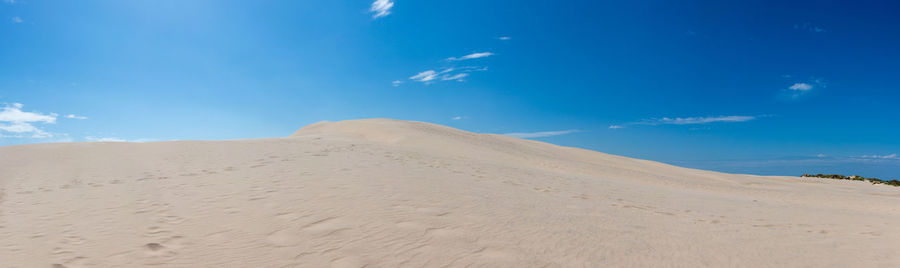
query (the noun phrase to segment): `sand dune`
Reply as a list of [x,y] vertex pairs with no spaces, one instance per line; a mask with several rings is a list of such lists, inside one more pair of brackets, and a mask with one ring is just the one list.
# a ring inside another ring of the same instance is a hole
[[374,119],[312,124],[285,138],[222,141],[187,141],[144,143],[67,143],[0,147],[0,267],[464,267],[661,267],[900,267],[900,189],[881,185],[810,178],[737,175],[703,171],[496,135],[472,133],[427,123]]

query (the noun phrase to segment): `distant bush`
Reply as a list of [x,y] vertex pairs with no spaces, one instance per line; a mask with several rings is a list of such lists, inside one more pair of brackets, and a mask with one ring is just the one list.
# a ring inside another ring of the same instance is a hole
[[867,181],[873,184],[882,184],[900,187],[900,181],[896,180],[883,180],[875,178],[867,178],[860,176],[855,175],[847,176],[840,175],[834,174],[804,174],[800,177],[812,177],[833,179],[844,180]]

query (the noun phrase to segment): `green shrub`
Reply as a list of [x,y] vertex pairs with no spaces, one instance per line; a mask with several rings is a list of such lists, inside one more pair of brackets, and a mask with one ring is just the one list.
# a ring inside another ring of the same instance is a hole
[[816,175],[808,174],[804,174],[800,177],[812,177],[843,180],[863,181],[867,181],[873,184],[882,184],[900,187],[900,181],[896,180],[883,180],[875,178],[866,178],[858,175],[846,176],[835,174],[814,174]]

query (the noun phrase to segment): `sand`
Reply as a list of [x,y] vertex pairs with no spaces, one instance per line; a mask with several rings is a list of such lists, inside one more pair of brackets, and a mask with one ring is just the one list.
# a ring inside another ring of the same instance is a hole
[[0,147],[0,267],[469,267],[900,267],[900,188],[858,182],[810,178],[737,175],[697,170],[497,135],[472,133],[433,124],[383,119],[374,119],[312,124],[285,138],[220,141],[184,141],[141,143],[60,143]]

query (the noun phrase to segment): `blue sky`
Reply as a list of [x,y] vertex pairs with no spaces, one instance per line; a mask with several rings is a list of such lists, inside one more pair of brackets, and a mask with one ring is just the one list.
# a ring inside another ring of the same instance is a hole
[[898,4],[890,1],[466,1],[76,1],[0,0],[0,145],[69,141],[228,139],[286,136],[303,125],[319,121],[382,117],[432,122],[477,132],[500,133],[697,168],[756,174],[840,173],[900,179],[900,24]]

